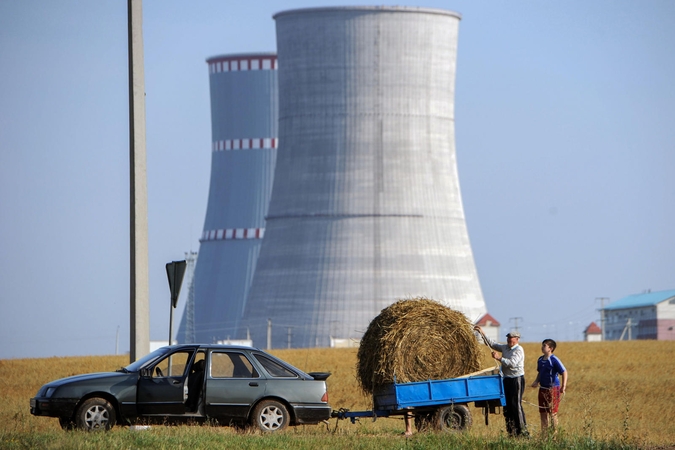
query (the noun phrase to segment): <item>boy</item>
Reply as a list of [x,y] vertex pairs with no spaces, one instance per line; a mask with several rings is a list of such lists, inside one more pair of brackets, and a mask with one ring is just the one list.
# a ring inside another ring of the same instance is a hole
[[[556,342],[551,339],[545,339],[542,343],[542,351],[543,355],[538,359],[537,366],[538,375],[531,387],[535,387],[540,386],[538,397],[539,409],[541,420],[541,429],[542,433],[548,432],[549,425],[556,429],[558,424],[557,416],[560,400],[560,396],[565,393],[568,377],[568,373],[565,367],[558,357],[552,354],[556,347]],[[562,379],[562,385],[559,376],[560,374]]]

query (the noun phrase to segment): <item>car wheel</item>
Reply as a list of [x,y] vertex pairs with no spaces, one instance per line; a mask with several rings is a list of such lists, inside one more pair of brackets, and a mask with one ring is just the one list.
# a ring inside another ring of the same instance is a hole
[[62,429],[66,431],[71,431],[75,428],[75,424],[71,417],[66,418],[64,417],[59,417],[59,423]]
[[280,431],[287,427],[289,422],[289,413],[285,406],[280,402],[272,400],[262,400],[256,407],[254,411],[253,420],[259,429],[264,432],[273,432]]
[[116,424],[116,415],[114,407],[106,400],[102,398],[90,398],[82,403],[78,409],[76,415],[76,424],[79,429],[88,431],[105,430],[111,429]]
[[438,409],[434,417],[434,426],[440,431],[466,431],[472,426],[472,419],[470,411],[465,405],[450,405]]

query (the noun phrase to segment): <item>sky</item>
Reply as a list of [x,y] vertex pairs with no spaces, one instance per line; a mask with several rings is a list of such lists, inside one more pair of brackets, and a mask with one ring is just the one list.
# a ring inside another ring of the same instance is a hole
[[[630,294],[675,288],[675,51],[675,1],[645,0],[478,2],[463,0],[409,0],[403,5],[448,9],[462,13],[459,34],[455,109],[458,170],[469,234],[488,311],[507,329],[518,327],[527,343],[551,337],[559,341],[582,340],[584,327],[600,318],[598,308]],[[123,354],[129,351],[129,141],[126,1],[115,0],[0,0],[0,339],[0,359],[62,356]],[[274,13],[293,8],[366,4],[355,1],[285,1],[146,0],[142,3],[145,70],[151,340],[168,340],[170,296],[164,265],[199,249],[209,187],[211,147],[210,101],[206,59],[215,55],[276,50]],[[174,317],[174,333],[178,328],[187,290],[185,286]],[[385,0],[375,5],[402,4]]]

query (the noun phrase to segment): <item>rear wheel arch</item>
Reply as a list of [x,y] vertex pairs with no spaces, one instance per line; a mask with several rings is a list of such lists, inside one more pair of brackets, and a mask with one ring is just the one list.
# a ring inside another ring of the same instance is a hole
[[251,404],[248,415],[248,421],[250,422],[253,418],[253,414],[255,410],[259,403],[263,401],[270,400],[276,401],[284,405],[287,410],[289,414],[289,425],[295,425],[296,422],[295,411],[291,404],[283,398],[278,397],[274,396],[266,396],[268,397],[263,397],[257,400],[255,403]]
[[[248,424],[265,432],[281,431],[289,426],[293,426],[296,423],[294,411],[290,404],[284,399],[277,397],[265,397],[260,399],[252,405],[248,418]],[[261,408],[267,409],[268,407],[272,409],[272,417],[276,414],[281,414],[284,412],[287,417],[287,421],[279,429],[267,429],[259,423],[258,416],[262,413]],[[276,408],[275,404],[279,405],[283,410],[283,412]]]

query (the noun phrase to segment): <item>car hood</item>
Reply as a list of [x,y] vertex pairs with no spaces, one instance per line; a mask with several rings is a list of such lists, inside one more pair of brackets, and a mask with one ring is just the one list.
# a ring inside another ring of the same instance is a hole
[[101,373],[95,373],[72,376],[52,381],[44,386],[51,387],[55,387],[73,383],[94,381],[109,380],[112,384],[116,381],[129,378],[131,376],[137,376],[136,373],[110,372],[103,372]]

